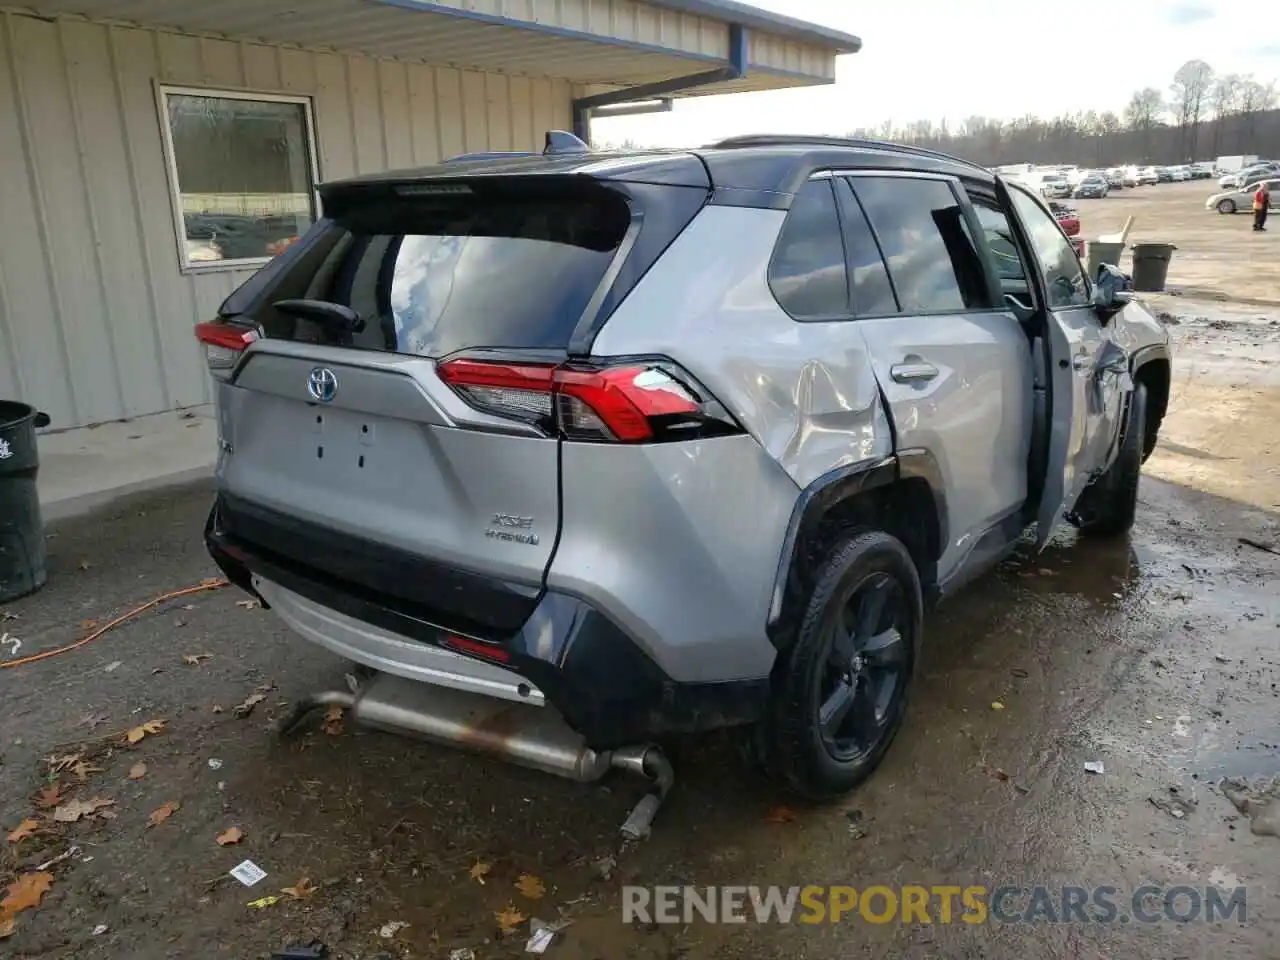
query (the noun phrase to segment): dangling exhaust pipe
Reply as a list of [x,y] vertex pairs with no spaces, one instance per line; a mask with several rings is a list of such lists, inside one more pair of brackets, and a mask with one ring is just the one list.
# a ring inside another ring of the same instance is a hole
[[597,781],[613,768],[633,772],[650,779],[650,789],[621,826],[624,839],[636,841],[649,836],[651,824],[674,781],[674,772],[660,749],[649,744],[610,751],[593,751],[553,708],[517,703],[379,673],[352,691],[333,690],[316,693],[298,702],[279,728],[284,736],[296,732],[315,709],[335,705],[343,707],[354,721],[369,727],[500,758],[516,764],[584,783]]

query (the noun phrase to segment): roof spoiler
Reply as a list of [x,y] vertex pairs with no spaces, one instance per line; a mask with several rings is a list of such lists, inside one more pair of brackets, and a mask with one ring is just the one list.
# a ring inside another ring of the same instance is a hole
[[[585,154],[591,152],[588,144],[569,132],[557,130],[549,130],[545,136],[545,145],[541,155]],[[449,158],[445,163],[538,156],[532,151],[510,151],[508,152],[479,152],[460,155]]]

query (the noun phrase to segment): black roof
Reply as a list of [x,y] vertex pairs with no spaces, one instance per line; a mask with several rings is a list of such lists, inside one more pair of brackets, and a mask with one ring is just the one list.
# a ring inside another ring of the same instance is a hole
[[654,150],[619,152],[514,155],[445,163],[425,168],[384,172],[322,184],[319,191],[324,199],[383,184],[410,184],[428,181],[467,181],[478,184],[489,178],[577,176],[616,181],[680,185],[714,190],[719,201],[754,206],[789,207],[790,199],[815,172],[834,169],[885,169],[934,173],[993,183],[993,172],[967,161],[938,152],[888,142],[823,137],[753,136],[730,139],[692,150]]

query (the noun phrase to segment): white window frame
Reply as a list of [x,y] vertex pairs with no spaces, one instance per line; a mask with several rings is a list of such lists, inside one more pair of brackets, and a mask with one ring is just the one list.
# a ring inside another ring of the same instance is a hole
[[270,256],[201,262],[189,262],[187,256],[186,233],[179,179],[169,120],[168,99],[169,95],[189,95],[225,99],[296,104],[303,107],[304,118],[312,223],[320,217],[320,202],[317,187],[319,180],[316,138],[312,98],[308,96],[260,92],[251,90],[170,85],[157,83],[155,87],[158,116],[169,188],[178,263],[182,274],[198,274],[259,268],[271,260]]

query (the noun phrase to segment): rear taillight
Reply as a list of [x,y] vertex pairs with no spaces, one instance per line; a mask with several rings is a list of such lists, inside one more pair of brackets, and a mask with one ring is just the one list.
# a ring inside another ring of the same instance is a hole
[[195,336],[205,349],[207,365],[212,374],[221,378],[227,377],[245,349],[259,337],[257,331],[249,327],[217,321],[198,323],[195,328]]
[[440,364],[439,375],[467,404],[490,414],[529,422],[568,439],[628,443],[654,442],[738,433],[742,430],[717,401],[668,361],[637,361],[609,365],[573,364],[553,365],[458,359]]

